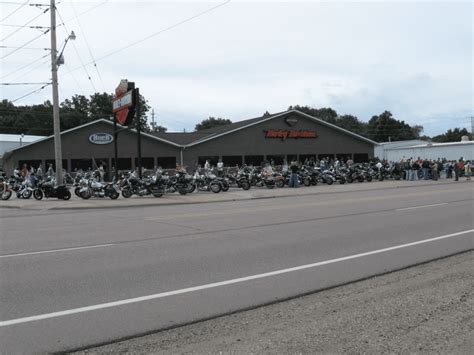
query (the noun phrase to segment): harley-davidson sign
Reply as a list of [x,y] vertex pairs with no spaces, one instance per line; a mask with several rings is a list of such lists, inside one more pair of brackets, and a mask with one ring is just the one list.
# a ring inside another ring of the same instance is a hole
[[288,138],[297,139],[301,138],[305,139],[312,138],[317,138],[317,134],[316,131],[308,130],[278,130],[271,129],[267,130],[264,130],[265,134],[265,138],[278,138],[282,140],[282,141],[287,139]]
[[112,143],[114,138],[113,137],[111,134],[105,133],[94,133],[89,136],[89,142],[93,144],[103,145]]

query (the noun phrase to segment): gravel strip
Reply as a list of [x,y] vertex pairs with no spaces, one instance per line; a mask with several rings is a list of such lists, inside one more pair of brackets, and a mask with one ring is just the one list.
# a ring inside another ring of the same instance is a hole
[[78,354],[107,354],[128,353],[181,354],[196,353],[200,354],[231,353],[235,354],[340,353],[420,353],[471,354],[474,347],[474,252],[472,251],[411,268],[332,289],[295,299],[154,334],[83,351]]

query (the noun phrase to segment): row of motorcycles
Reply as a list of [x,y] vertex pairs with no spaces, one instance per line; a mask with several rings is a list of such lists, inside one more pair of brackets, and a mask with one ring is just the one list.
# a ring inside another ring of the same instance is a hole
[[[74,177],[69,174],[65,174],[65,180],[72,188],[76,196],[85,199],[93,197],[116,199],[121,195],[125,198],[133,196],[148,196],[161,197],[166,193],[177,193],[184,195],[195,192],[206,191],[217,193],[228,190],[232,187],[247,190],[253,187],[262,187],[271,188],[289,186],[291,173],[289,170],[277,171],[270,167],[243,167],[232,172],[220,170],[200,169],[191,174],[184,171],[180,171],[170,174],[161,169],[145,172],[141,179],[136,171],[131,171],[121,175],[117,181],[105,182],[99,170],[76,173]],[[301,166],[298,171],[298,184],[305,186],[313,186],[319,184],[331,185],[335,183],[343,184],[348,183],[390,179],[399,180],[405,177],[405,171],[397,166],[389,167],[384,166],[380,167],[367,163],[349,166],[321,167]],[[31,174],[25,178],[13,177],[7,180],[6,176],[0,176],[0,191],[2,200],[7,200],[14,194],[19,198],[29,199],[31,196],[40,201],[43,197],[67,200],[71,199],[71,193],[67,185],[56,186],[54,177],[49,177],[43,180]]]
[[24,178],[18,177],[12,177],[9,179],[4,175],[0,175],[0,196],[2,200],[8,200],[14,193],[18,199],[28,199],[33,196],[36,200],[40,200],[44,197],[49,198],[56,198],[65,200],[69,200],[71,198],[71,194],[66,185],[57,185],[54,177],[45,178],[45,180],[37,178],[33,173]]

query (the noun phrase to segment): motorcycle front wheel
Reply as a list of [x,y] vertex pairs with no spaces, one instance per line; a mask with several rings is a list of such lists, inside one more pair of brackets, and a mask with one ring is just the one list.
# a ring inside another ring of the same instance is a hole
[[43,192],[41,190],[37,189],[33,191],[33,197],[37,200],[41,200],[43,197]]
[[12,193],[12,190],[4,190],[1,196],[2,201],[3,200],[7,200],[11,197]]
[[132,195],[132,191],[128,188],[124,188],[122,191],[122,196],[125,198],[130,198]]
[[25,199],[29,199],[32,195],[32,191],[30,190],[26,190],[22,193],[22,197]]
[[239,184],[241,184],[241,188],[246,191],[247,190],[251,189],[249,188],[251,187],[249,182],[247,181],[243,181]]
[[219,193],[221,190],[222,189],[220,183],[211,183],[210,186],[210,190],[215,193]]
[[114,200],[118,198],[119,197],[119,193],[117,192],[112,192],[109,196],[110,199]]

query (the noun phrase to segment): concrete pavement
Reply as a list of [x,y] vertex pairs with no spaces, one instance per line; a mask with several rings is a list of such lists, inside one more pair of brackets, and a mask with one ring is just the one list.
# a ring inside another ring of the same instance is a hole
[[337,183],[330,186],[322,184],[316,186],[306,187],[302,186],[296,189],[286,188],[276,188],[272,189],[264,188],[257,188],[253,187],[247,191],[240,189],[232,188],[227,192],[221,192],[216,194],[211,192],[201,192],[189,194],[182,196],[176,193],[172,194],[166,194],[160,198],[150,197],[152,196],[140,197],[134,196],[125,200],[122,196],[116,200],[112,200],[108,198],[93,198],[86,200],[79,198],[73,194],[71,200],[67,201],[55,199],[44,199],[38,202],[32,198],[27,200],[23,199],[18,199],[13,195],[9,201],[0,201],[0,208],[8,208],[34,210],[48,210],[106,208],[125,208],[139,206],[150,206],[171,205],[218,202],[239,201],[266,198],[291,197],[292,196],[346,193],[354,191],[368,191],[403,188],[407,187],[436,186],[443,186],[447,184],[451,184],[472,183],[468,181],[462,181],[456,182],[452,180],[441,180],[435,181],[426,181],[422,180],[418,181],[378,181],[347,184],[341,185]]

